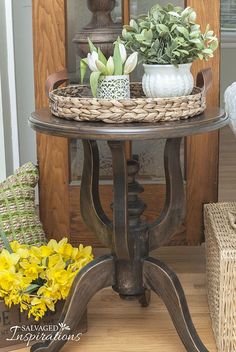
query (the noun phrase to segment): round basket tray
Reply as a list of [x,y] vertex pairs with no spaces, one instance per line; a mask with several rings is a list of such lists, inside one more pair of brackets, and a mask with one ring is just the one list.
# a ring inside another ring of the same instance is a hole
[[[51,113],[58,117],[70,120],[83,121],[91,121],[95,122],[102,121],[106,123],[154,122],[173,121],[184,119],[200,114],[206,109],[206,100],[205,95],[210,83],[211,74],[209,70],[199,72],[197,82],[198,87],[194,87],[192,94],[187,96],[168,98],[146,98],[143,92],[141,83],[131,83],[131,99],[123,100],[107,100],[92,98],[90,88],[84,85],[70,85],[66,87],[58,87],[62,83],[68,79],[65,71],[52,75],[48,79],[46,85],[50,103]],[[50,89],[57,87],[57,88],[52,90]]]

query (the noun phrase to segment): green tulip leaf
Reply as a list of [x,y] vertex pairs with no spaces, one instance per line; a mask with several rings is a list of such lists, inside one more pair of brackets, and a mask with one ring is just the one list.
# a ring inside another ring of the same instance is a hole
[[10,244],[8,239],[5,233],[6,232],[2,232],[4,231],[0,228],[0,236],[4,245],[4,247],[9,253],[13,253],[13,251]]
[[99,79],[102,73],[100,72],[92,72],[90,76],[90,82],[91,90],[94,98],[95,97],[97,96],[97,90]]
[[114,75],[122,75],[123,73],[123,66],[120,52],[119,48],[119,44],[117,41],[115,44],[114,54],[113,58],[114,60],[114,64],[115,68],[114,69]]
[[87,70],[88,66],[88,62],[87,58],[85,58],[81,60],[80,63],[80,70],[81,80],[81,84],[83,84],[85,75],[86,75]]
[[98,50],[94,45],[90,39],[89,37],[88,40],[90,50],[91,54],[93,51],[98,52]]
[[101,50],[102,49],[98,48],[98,57],[101,62],[106,66],[107,62],[107,60],[105,56]]

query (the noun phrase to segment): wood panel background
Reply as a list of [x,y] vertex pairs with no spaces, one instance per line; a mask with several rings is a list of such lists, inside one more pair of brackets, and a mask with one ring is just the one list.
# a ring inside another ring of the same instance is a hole
[[[216,202],[218,199],[218,178],[219,156],[219,133],[217,131],[211,133],[187,138],[186,149],[186,166],[187,188],[186,192],[187,198],[186,233],[187,244],[191,245],[196,245],[203,239],[203,203]],[[202,25],[202,30],[209,24],[220,39],[220,0],[186,0],[186,6],[190,6],[196,9],[198,22]],[[220,46],[213,59],[208,62],[198,61],[194,63],[193,72],[195,74],[203,68],[207,67],[211,67],[213,71],[213,84],[207,96],[207,102],[208,106],[218,106],[220,93]]]
[[[69,198],[71,219],[70,235],[71,233],[71,243],[74,245],[78,245],[78,232],[79,234],[79,238],[83,243],[87,245],[91,245],[91,243],[96,247],[100,247],[101,245],[97,240],[93,233],[90,232],[81,220],[80,209],[79,194],[80,196],[80,186],[70,186]],[[148,209],[146,209],[143,215],[143,219],[151,223],[156,220],[157,215],[160,213],[164,205],[165,199],[165,185],[159,185],[145,184],[145,192],[140,195],[144,202],[148,204]],[[112,219],[112,211],[110,206],[112,202],[113,196],[112,187],[109,185],[100,185],[100,193],[102,205],[104,210],[110,219]],[[181,243],[186,244],[185,235],[185,228],[183,227],[178,234],[175,234],[171,240],[171,244],[173,245]]]
[[[40,211],[40,217],[46,233],[49,238],[53,237],[58,239],[65,235],[69,236],[69,199],[68,195],[69,177],[68,140],[64,138],[42,135],[44,134],[37,134],[37,152],[40,177],[39,189]],[[66,56],[65,52],[66,42],[66,4],[64,0],[32,0],[33,12],[33,30],[34,52],[35,101],[37,109],[48,105],[48,100],[45,93],[45,82],[49,74],[62,70],[66,67]]]

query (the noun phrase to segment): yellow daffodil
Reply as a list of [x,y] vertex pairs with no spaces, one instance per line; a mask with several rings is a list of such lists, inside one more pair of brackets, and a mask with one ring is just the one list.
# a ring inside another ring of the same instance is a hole
[[68,239],[67,238],[63,238],[61,241],[57,242],[54,240],[50,240],[49,244],[48,242],[48,247],[52,249],[55,252],[62,255],[62,257],[66,258],[67,259],[71,258],[71,257],[73,254],[73,247],[68,243]]
[[39,273],[42,271],[42,268],[36,264],[28,261],[25,258],[22,262],[21,260],[20,266],[24,269],[24,274],[32,279],[32,281],[38,278]]
[[1,291],[10,292],[16,288],[17,288],[20,283],[20,279],[16,273],[6,270],[2,270],[4,271],[0,271],[0,289]]
[[3,249],[0,255],[0,271],[5,270],[6,270],[10,271],[15,272],[15,267],[18,262],[20,258],[20,257],[18,254],[14,253],[10,253],[5,249]]
[[0,298],[2,298],[7,306],[19,305],[21,312],[28,311],[28,317],[33,316],[36,321],[43,317],[48,309],[54,311],[57,300],[66,299],[69,293],[75,277],[80,270],[93,259],[92,248],[81,245],[77,248],[72,247],[68,242],[68,239],[65,238],[58,242],[52,239],[47,245],[39,247],[19,244],[16,240],[8,245],[13,250],[13,254],[4,249],[0,253]]
[[49,270],[51,268],[55,268],[57,270],[64,269],[66,265],[66,264],[65,260],[64,262],[62,256],[59,254],[55,254],[51,255],[48,259],[48,266]]

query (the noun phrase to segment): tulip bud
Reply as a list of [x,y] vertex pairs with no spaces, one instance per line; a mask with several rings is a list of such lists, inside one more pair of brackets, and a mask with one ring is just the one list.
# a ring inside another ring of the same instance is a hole
[[96,60],[95,63],[97,67],[99,72],[104,73],[105,73],[106,69],[106,67],[100,60]]
[[139,53],[135,52],[131,54],[128,58],[125,64],[124,71],[124,75],[127,75],[131,73],[135,68],[137,64],[138,60],[138,54]]
[[119,49],[122,62],[122,64],[124,64],[127,58],[127,54],[126,49],[124,45],[125,44],[119,43]]
[[107,70],[107,74],[109,75],[113,75],[114,71],[114,62],[113,57],[109,57],[108,61],[107,62],[106,68]]
[[96,62],[97,59],[98,61],[98,55],[94,50],[91,55],[89,52],[87,57],[88,61],[88,65],[91,71],[96,72],[100,71],[99,70],[97,67]]

